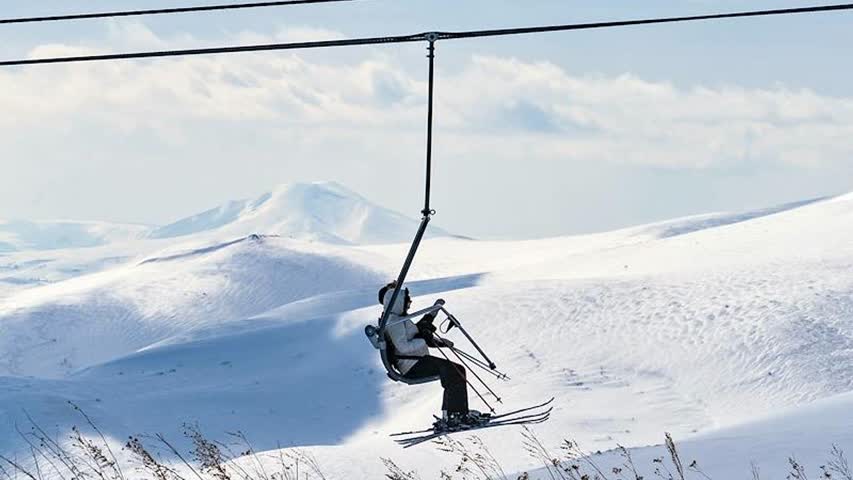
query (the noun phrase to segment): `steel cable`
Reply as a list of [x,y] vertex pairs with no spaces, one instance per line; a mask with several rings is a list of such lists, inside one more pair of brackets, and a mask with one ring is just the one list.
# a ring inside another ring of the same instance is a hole
[[333,40],[204,48],[109,54],[43,58],[2,61],[0,66],[14,66],[133,59],[252,52],[339,47],[425,41],[507,36],[513,35],[608,28],[630,26],[752,17],[785,15],[853,10],[853,4],[820,5],[819,6],[687,16],[603,22],[469,31],[451,32],[427,32],[418,34]]
[[245,9],[299,5],[329,3],[351,2],[356,0],[285,0],[281,1],[252,2],[233,4],[225,4],[139,10],[103,12],[77,14],[57,15],[0,19],[0,24],[16,24],[50,22],[77,20],[155,15],[206,12]]

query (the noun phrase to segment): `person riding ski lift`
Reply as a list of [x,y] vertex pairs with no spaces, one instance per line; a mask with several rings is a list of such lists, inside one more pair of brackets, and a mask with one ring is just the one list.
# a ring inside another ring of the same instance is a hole
[[[453,341],[435,336],[436,328],[433,323],[437,312],[427,313],[415,324],[409,319],[399,320],[407,315],[412,302],[408,288],[403,288],[397,298],[393,307],[390,304],[396,284],[396,280],[381,288],[378,293],[379,302],[389,314],[388,325],[386,332],[394,350],[394,366],[405,378],[418,379],[438,376],[444,390],[442,408],[442,418],[434,424],[436,428],[453,429],[480,424],[487,416],[477,411],[469,409],[468,402],[466,371],[464,367],[447,359],[429,355],[429,348],[453,348]],[[434,304],[443,305],[444,301],[439,299]]]

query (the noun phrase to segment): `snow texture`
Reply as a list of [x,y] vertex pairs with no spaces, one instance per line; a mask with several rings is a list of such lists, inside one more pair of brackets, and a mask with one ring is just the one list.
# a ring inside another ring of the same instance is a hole
[[[130,434],[159,432],[178,440],[183,422],[197,422],[213,439],[240,429],[261,450],[308,445],[332,478],[381,478],[383,455],[431,479],[450,462],[428,444],[402,452],[386,434],[426,426],[441,403],[438,384],[410,387],[390,382],[361,330],[380,314],[375,290],[396,275],[418,221],[383,209],[334,183],[288,184],[255,200],[232,202],[165,227],[132,227],[80,222],[6,222],[0,228],[6,251],[0,257],[0,453],[22,448],[14,427],[25,421],[23,410],[59,435],[78,421],[65,402],[77,402],[117,443]],[[816,470],[833,443],[853,451],[853,195],[746,213],[706,215],[592,235],[521,241],[473,241],[435,232],[421,247],[408,282],[418,309],[441,297],[512,380],[495,384],[509,410],[557,396],[551,421],[534,429],[549,446],[571,437],[599,455],[602,464],[619,462],[610,450],[618,444],[632,447],[639,464],[661,455],[663,432],[671,432],[688,456],[715,479],[747,478],[750,460],[759,464],[767,479],[783,476],[789,454]],[[481,436],[511,472],[538,468],[522,451],[518,429],[485,430]]]

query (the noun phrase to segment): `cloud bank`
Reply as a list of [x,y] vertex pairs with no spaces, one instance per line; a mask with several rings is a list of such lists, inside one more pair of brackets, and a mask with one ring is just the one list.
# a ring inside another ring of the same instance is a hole
[[[404,178],[406,169],[419,166],[423,137],[426,84],[422,69],[412,70],[379,49],[329,61],[297,52],[230,55],[145,61],[31,67],[0,71],[0,140],[5,147],[0,168],[21,173],[15,180],[6,175],[1,189],[12,194],[27,178],[46,188],[36,167],[76,170],[106,163],[105,155],[155,167],[170,151],[203,158],[206,165],[235,162],[235,151],[243,163],[263,149],[275,148],[291,162],[286,170],[296,177],[321,177],[339,161],[361,163],[347,174],[355,184],[382,186],[359,172],[366,164]],[[853,99],[827,97],[809,90],[792,90],[781,84],[762,89],[746,89],[735,85],[680,88],[668,83],[647,81],[629,73],[611,76],[572,73],[548,62],[475,55],[463,65],[437,73],[437,153],[452,159],[558,162],[691,171],[844,167],[853,163]],[[118,23],[110,31],[115,45],[128,49],[199,46],[192,37],[162,39],[139,23]],[[238,44],[343,37],[341,33],[305,27],[286,29],[273,37],[238,31],[230,40]],[[105,52],[84,46],[43,45],[29,53],[33,57]],[[135,173],[111,167],[104,174],[129,177]],[[248,178],[240,191],[228,197],[249,194]],[[211,169],[228,179],[226,166]],[[275,183],[300,178],[266,178]],[[207,151],[200,143],[212,143],[218,147]],[[259,185],[252,190],[261,191],[270,185]],[[187,171],[202,167],[196,162]]]

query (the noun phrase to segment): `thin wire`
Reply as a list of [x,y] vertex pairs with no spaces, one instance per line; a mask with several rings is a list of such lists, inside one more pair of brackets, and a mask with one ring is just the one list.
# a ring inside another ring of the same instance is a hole
[[46,16],[0,19],[0,24],[14,24],[48,22],[91,19],[140,16],[170,14],[204,12],[284,6],[355,1],[353,0],[285,0],[281,1],[253,2],[233,4],[225,4],[170,8],[139,10],[103,12]]
[[31,59],[4,61],[0,62],[0,66],[12,66],[65,63],[199,55],[322,48],[424,41],[434,38],[445,40],[502,36],[563,31],[597,29],[641,25],[697,21],[732,18],[769,16],[853,10],[853,4],[838,4],[808,7],[687,16],[604,22],[530,27],[456,32],[428,32],[409,35],[301,42],[239,46],[144,52]]
[[846,4],[823,5],[807,7],[749,11],[698,15],[617,21],[575,24],[500,29],[454,32],[439,32],[439,39],[456,39],[501,36],[562,31],[594,29],[669,23],[752,17],[786,15],[812,13],[853,10],[853,4]]
[[419,36],[402,36],[398,37],[380,37],[334,40],[239,46],[161,51],[79,56],[47,58],[7,61],[0,62],[0,66],[28,65],[66,63],[132,59],[203,55],[229,53],[235,53],[307,49],[394,43],[416,42],[423,39]]

